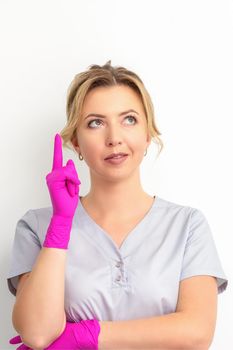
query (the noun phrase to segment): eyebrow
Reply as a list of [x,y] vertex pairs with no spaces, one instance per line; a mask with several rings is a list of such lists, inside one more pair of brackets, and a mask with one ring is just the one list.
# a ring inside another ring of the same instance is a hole
[[[84,120],[88,118],[93,116],[101,118],[105,118],[107,117],[101,114],[91,113],[87,115]],[[122,112],[118,115],[119,117],[126,114],[130,112],[133,112],[139,115],[139,113],[132,109],[129,109],[129,110]]]

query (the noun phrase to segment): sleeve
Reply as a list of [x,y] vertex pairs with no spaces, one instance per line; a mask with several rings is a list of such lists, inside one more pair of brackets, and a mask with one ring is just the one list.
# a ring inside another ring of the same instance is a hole
[[10,259],[10,265],[7,277],[7,282],[9,291],[14,295],[16,295],[17,286],[18,282],[18,278],[20,274],[25,273],[31,271],[41,248],[41,245],[37,234],[38,230],[38,221],[36,215],[35,210],[28,210],[23,216],[17,223],[16,226],[14,239],[13,246]]
[[222,267],[211,231],[210,227],[205,217],[201,211],[197,209],[194,209],[191,214],[190,220],[189,233],[186,244],[183,260],[181,276],[180,280],[193,276],[200,275],[210,275],[217,278],[218,292],[219,294],[223,292],[226,288],[228,284],[228,281]]

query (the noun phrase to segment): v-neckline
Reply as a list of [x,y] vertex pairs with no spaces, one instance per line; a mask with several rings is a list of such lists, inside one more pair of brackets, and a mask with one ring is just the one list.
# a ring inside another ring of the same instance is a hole
[[84,196],[79,196],[79,202],[78,204],[88,220],[99,232],[102,232],[107,239],[111,242],[118,251],[121,251],[123,246],[127,243],[126,242],[130,240],[132,236],[138,232],[140,228],[144,223],[150,215],[154,208],[157,204],[159,200],[159,196],[153,196],[154,198],[153,202],[151,206],[144,216],[133,228],[126,236],[120,246],[117,245],[109,233],[96,222],[85,209],[80,199]]

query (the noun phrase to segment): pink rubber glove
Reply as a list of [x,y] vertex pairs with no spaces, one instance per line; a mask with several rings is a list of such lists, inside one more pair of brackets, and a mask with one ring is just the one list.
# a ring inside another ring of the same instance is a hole
[[[93,349],[98,350],[98,338],[100,331],[100,325],[98,320],[94,319],[92,320],[84,320],[77,323],[72,323],[66,322],[66,327],[62,334],[52,343],[47,347],[43,350],[91,350]],[[9,344],[18,344],[22,342],[21,337],[17,336],[9,340]],[[30,350],[32,349],[22,343],[16,350]]]
[[79,200],[79,186],[81,183],[78,177],[73,160],[68,160],[65,167],[63,165],[62,144],[62,140],[59,134],[56,133],[54,143],[54,151],[52,171],[46,176],[46,180],[53,208],[53,215],[50,222],[43,245],[42,247],[67,249],[70,237],[70,232],[71,230],[73,217]]

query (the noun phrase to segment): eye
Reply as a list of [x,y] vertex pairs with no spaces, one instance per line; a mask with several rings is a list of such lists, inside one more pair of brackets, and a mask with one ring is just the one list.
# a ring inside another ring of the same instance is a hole
[[[97,127],[93,127],[90,125],[94,122],[98,122],[97,123],[96,125],[100,125],[99,122],[102,123],[102,120],[100,119],[95,119],[91,120],[87,125],[88,125],[88,128],[95,128]],[[130,123],[131,126],[131,124],[133,125],[136,124],[137,123],[137,119],[133,116],[131,115],[126,116],[124,119],[129,119],[134,120],[134,123],[132,123],[134,124]]]
[[93,122],[100,121],[102,120],[98,119],[93,119],[95,120],[91,120],[87,125],[88,125],[88,128],[93,128],[90,126]]
[[130,115],[125,118],[126,119],[133,119],[134,120],[134,124],[138,123],[137,122],[137,119],[133,116]]

